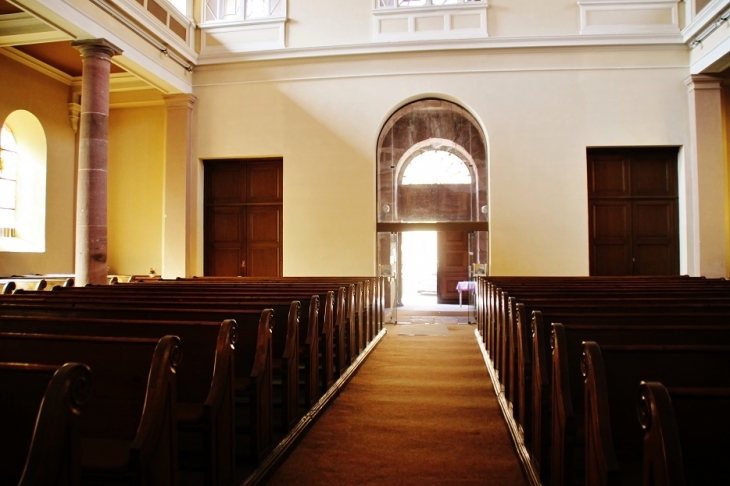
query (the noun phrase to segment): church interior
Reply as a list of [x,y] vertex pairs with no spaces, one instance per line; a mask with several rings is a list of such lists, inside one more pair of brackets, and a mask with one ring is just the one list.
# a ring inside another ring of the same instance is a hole
[[[56,298],[107,299],[108,283],[159,285],[158,300],[182,314],[213,303],[213,290],[225,293],[257,284],[279,317],[295,314],[285,303],[297,300],[302,321],[320,319],[320,350],[301,345],[299,360],[312,356],[311,375],[293,385],[305,410],[323,410],[378,350],[397,342],[406,321],[448,310],[462,318],[425,329],[440,340],[473,330],[484,375],[491,381],[515,463],[525,484],[559,485],[602,482],[558,452],[571,443],[570,426],[587,435],[589,427],[565,422],[553,402],[568,399],[548,392],[562,384],[560,368],[583,358],[583,370],[599,370],[617,356],[581,344],[594,341],[574,330],[589,297],[596,313],[654,313],[640,324],[670,326],[651,345],[715,346],[719,356],[726,354],[722,322],[701,336],[685,337],[679,315],[725,315],[724,284],[730,273],[730,0],[251,0],[0,0],[0,280],[8,294],[30,300],[34,290],[22,283],[41,277],[46,290],[71,286]],[[265,315],[250,301],[236,311],[241,349],[249,340],[243,328],[265,334]],[[238,471],[205,475],[204,484],[253,484]],[[645,466],[634,484],[669,484],[672,475]],[[654,387],[650,382],[640,393],[648,407],[677,392]],[[728,405],[724,372],[710,372],[710,384]],[[173,339],[154,348],[174,362],[179,343]],[[586,435],[577,449],[587,457],[603,447]],[[660,316],[653,298],[677,307],[672,317]],[[274,427],[297,429],[293,417],[277,416]],[[206,278],[211,280],[201,297],[186,294]],[[226,339],[219,336],[190,331],[192,340]],[[577,366],[570,380],[592,382]],[[0,334],[16,332],[9,316]],[[79,367],[65,370],[66,376],[86,376]],[[316,363],[317,354],[330,358],[328,366]],[[15,305],[2,294],[0,308]],[[144,299],[129,289],[130,303]],[[687,485],[696,470],[686,467]]]

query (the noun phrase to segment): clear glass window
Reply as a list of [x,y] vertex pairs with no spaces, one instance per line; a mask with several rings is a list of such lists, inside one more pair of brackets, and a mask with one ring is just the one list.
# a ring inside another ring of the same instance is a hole
[[16,226],[16,215],[18,160],[17,143],[14,135],[8,124],[3,124],[0,134],[0,236],[12,236]]
[[470,172],[463,160],[456,155],[450,152],[441,150],[429,150],[414,157],[404,170],[401,182],[401,185],[423,184],[471,184],[472,180]]
[[485,0],[379,0],[378,5],[379,8],[405,7],[418,7],[441,6],[460,5],[478,3],[485,3]]

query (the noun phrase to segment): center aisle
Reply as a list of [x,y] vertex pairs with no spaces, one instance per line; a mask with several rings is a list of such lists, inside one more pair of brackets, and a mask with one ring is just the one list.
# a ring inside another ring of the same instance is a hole
[[399,334],[407,325],[386,325],[387,333],[344,389],[307,433],[289,457],[265,484],[271,485],[416,484],[522,485],[526,483],[475,337],[473,325],[449,325],[447,335],[408,336]]

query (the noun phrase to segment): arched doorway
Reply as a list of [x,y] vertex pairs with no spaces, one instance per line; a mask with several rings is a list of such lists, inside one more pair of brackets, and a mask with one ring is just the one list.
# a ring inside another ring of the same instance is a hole
[[[403,242],[412,238],[402,238],[405,233],[416,231],[429,231],[438,233],[435,283],[439,303],[455,302],[458,298],[457,283],[471,280],[475,271],[485,274],[488,254],[487,156],[486,138],[478,122],[467,110],[452,102],[436,99],[424,99],[407,104],[393,113],[381,130],[377,150],[378,258],[381,274],[391,276],[391,306],[402,303],[404,297],[403,290],[416,287],[412,284],[404,285],[403,279],[408,266],[422,269],[429,267],[429,263],[413,263],[412,255],[403,256]],[[422,273],[416,278],[429,280]]]

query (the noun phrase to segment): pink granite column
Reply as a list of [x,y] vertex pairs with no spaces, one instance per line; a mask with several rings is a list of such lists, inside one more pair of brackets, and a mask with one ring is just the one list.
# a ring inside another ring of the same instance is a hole
[[75,266],[75,286],[107,283],[107,176],[109,93],[111,58],[115,55],[121,54],[121,50],[103,39],[92,39],[76,41],[71,44],[82,53],[83,69],[80,119],[79,128],[79,151],[77,193]]

